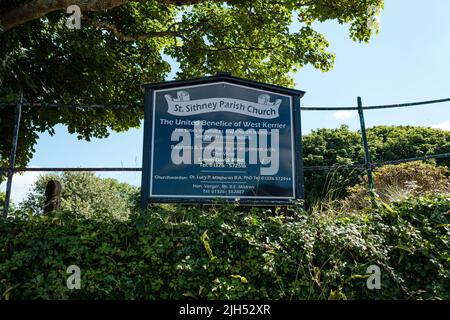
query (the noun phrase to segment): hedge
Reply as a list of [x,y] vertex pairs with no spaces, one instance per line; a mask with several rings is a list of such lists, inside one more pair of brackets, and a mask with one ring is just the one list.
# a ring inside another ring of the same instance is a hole
[[[232,205],[217,205],[205,210],[194,207],[156,206],[143,212],[135,212],[128,221],[119,221],[100,214],[96,219],[65,212],[57,212],[47,216],[28,216],[24,213],[16,212],[15,216],[0,220],[0,299],[450,299],[449,197],[409,199],[389,205],[380,202],[379,208],[355,213],[306,212],[299,206],[273,209],[261,208],[247,209]],[[78,265],[81,270],[81,290],[71,290],[66,287],[68,265]],[[366,285],[368,268],[372,264],[381,268],[381,289],[369,290]]]

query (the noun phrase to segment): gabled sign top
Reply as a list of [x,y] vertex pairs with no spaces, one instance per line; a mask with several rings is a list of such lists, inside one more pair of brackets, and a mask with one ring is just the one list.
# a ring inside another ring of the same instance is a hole
[[150,89],[154,90],[159,89],[168,89],[174,87],[178,87],[186,85],[192,85],[209,83],[222,82],[234,83],[258,89],[262,89],[295,96],[303,97],[305,93],[304,91],[288,88],[270,84],[245,79],[233,76],[230,72],[217,72],[217,75],[199,78],[183,80],[176,80],[164,82],[156,83],[143,84],[140,86],[144,89]]
[[218,198],[227,201],[235,201],[239,199],[240,204],[263,205],[291,204],[293,200],[303,198],[303,187],[302,160],[300,140],[301,135],[300,100],[305,92],[297,90],[258,82],[235,77],[228,73],[221,72],[213,76],[194,79],[142,85],[145,92],[145,115],[141,207],[145,208],[151,203],[165,202],[188,203],[210,203]]

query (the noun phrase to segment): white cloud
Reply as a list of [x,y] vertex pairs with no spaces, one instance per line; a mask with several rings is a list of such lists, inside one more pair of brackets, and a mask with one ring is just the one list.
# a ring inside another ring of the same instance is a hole
[[332,116],[336,119],[339,120],[344,120],[352,118],[355,116],[355,112],[353,111],[335,111]]
[[439,129],[443,130],[450,131],[450,121],[446,121],[430,126],[435,129]]
[[[14,203],[17,204],[22,201],[25,197],[28,191],[30,191],[34,183],[43,172],[26,172],[22,174],[14,174],[13,179],[11,194],[11,198]],[[6,180],[0,186],[0,190],[4,192],[6,191]]]

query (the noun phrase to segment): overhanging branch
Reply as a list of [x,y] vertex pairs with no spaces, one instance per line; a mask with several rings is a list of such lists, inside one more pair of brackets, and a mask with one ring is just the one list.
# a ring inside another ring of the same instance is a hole
[[66,10],[69,5],[78,5],[82,11],[101,11],[114,8],[130,1],[131,0],[108,0],[104,1],[94,0],[89,1],[59,0],[52,1],[42,0],[35,0],[26,3],[13,9],[0,14],[0,27],[4,32],[30,21],[40,18],[51,12],[62,10]]
[[102,21],[95,20],[88,18],[84,17],[83,19],[89,23],[92,26],[96,28],[100,28],[108,31],[115,35],[118,39],[126,42],[130,42],[144,40],[153,37],[164,37],[169,36],[184,37],[181,33],[170,29],[159,31],[154,31],[133,35],[129,35],[125,34],[119,30],[115,24]]
[[[82,12],[95,11],[102,11],[114,8],[129,2],[140,2],[146,0],[87,0],[56,0],[52,1],[44,0],[33,0],[7,11],[0,13],[0,34],[30,21],[40,18],[51,12],[63,10],[65,11],[68,6],[73,5],[78,5]],[[191,5],[207,1],[205,0],[157,0],[162,4],[181,6],[182,5]]]

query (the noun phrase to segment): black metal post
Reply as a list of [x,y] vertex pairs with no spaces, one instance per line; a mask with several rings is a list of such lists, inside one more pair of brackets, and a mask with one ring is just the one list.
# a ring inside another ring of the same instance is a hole
[[295,165],[296,191],[295,198],[305,200],[304,179],[303,157],[302,140],[301,117],[301,102],[299,96],[293,96],[293,104],[294,132],[295,140],[294,144],[295,156]]
[[16,105],[15,116],[15,120],[13,132],[12,145],[9,162],[8,177],[6,189],[6,193],[4,206],[3,211],[3,217],[6,218],[8,214],[8,210],[9,206],[11,193],[12,183],[14,172],[15,163],[16,155],[18,140],[20,124],[21,114],[23,99],[23,93],[21,92],[18,97]]
[[365,162],[365,167],[367,168],[368,182],[370,191],[372,194],[374,190],[374,186],[372,172],[372,166],[370,156],[367,139],[366,132],[364,117],[361,97],[358,97],[357,99],[359,118],[360,119],[361,133],[364,150]]

